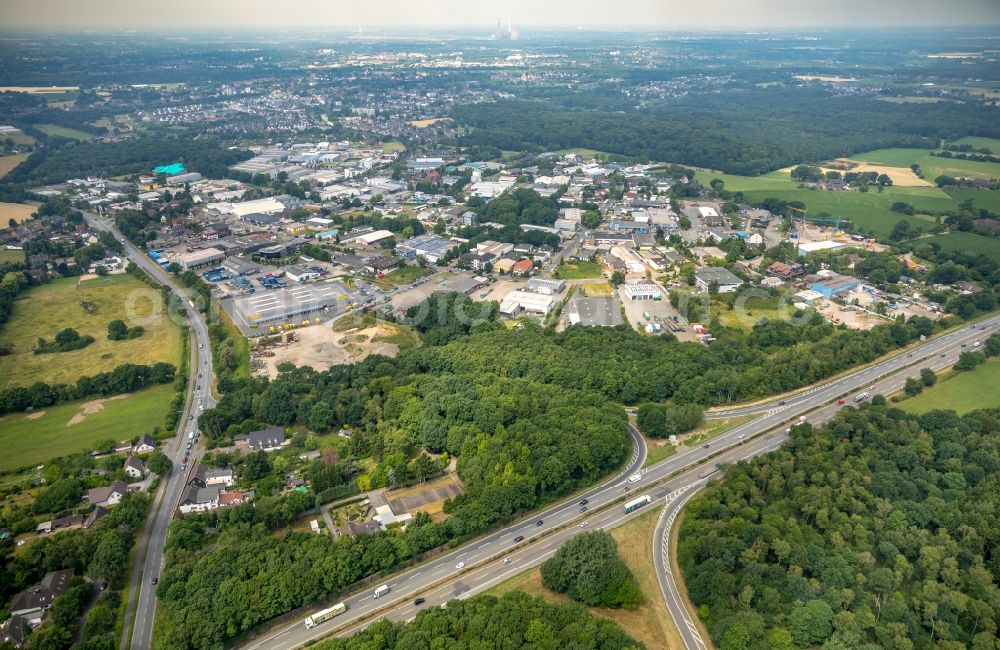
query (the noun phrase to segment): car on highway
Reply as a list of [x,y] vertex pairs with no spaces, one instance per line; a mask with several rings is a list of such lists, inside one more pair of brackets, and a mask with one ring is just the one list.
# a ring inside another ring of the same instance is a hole
[[544,521],[540,519],[534,524],[537,526],[541,526],[543,525]]
[[588,507],[586,506],[581,506],[580,509],[580,513],[588,511]]
[[512,540],[516,543],[524,540],[524,536],[519,536],[521,535],[517,536]]
[[155,576],[151,578],[151,585],[157,585],[158,583],[158,577],[155,577]]
[[837,402],[837,404],[841,406],[845,404],[846,403],[844,399],[839,399]]
[[786,404],[786,401],[784,400],[782,400],[778,402],[778,405],[782,405],[782,406]]
[[587,505],[589,502],[589,500],[585,498],[578,503],[582,506]]
[[420,597],[414,600],[414,606],[418,606],[423,604],[426,602],[424,598]]
[[584,528],[588,526],[589,524],[589,522],[588,521],[584,521],[580,524],[580,528]]
[[710,444],[707,444],[703,445],[703,448],[708,449],[710,446]]
[[973,347],[978,347],[980,346],[980,342],[981,341],[977,340],[973,342]]
[[739,434],[738,438],[741,440],[745,438],[745,434],[741,434],[743,433]]
[[189,415],[188,420],[191,421],[193,420],[193,415]]
[[966,348],[967,346],[967,344],[966,343],[962,343],[961,346],[962,348]]
[[511,558],[507,557],[503,559],[503,564],[510,564],[511,562]]
[[465,567],[465,563],[463,562],[458,562],[456,565],[456,569],[462,569]]

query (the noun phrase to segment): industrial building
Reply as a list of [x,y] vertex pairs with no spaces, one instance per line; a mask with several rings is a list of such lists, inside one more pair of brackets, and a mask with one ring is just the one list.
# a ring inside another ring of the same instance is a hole
[[387,230],[371,230],[371,231],[343,238],[342,243],[355,242],[367,245],[372,245],[391,238],[394,236],[392,232]]
[[799,256],[804,256],[810,253],[821,251],[835,250],[847,246],[844,243],[835,241],[819,241],[815,242],[800,243],[798,246],[798,252]]
[[458,246],[458,243],[432,234],[425,234],[407,240],[396,246],[396,252],[404,257],[421,257],[432,263],[436,263],[450,251]]
[[735,292],[743,282],[740,278],[724,268],[720,267],[706,267],[695,271],[695,278],[698,288],[707,292],[713,283],[717,285],[719,293]]
[[180,264],[183,270],[189,270],[216,263],[222,261],[225,256],[222,250],[213,247],[179,255],[176,261]]
[[662,300],[662,293],[659,286],[650,282],[640,282],[638,283],[626,283],[624,286],[625,295],[631,300]]
[[612,297],[585,297],[581,295],[576,295],[567,306],[566,311],[570,325],[613,327],[624,324],[620,310]]
[[551,296],[518,290],[509,292],[500,305],[500,314],[510,317],[516,316],[523,312],[528,312],[545,315],[553,311],[558,303],[557,299]]
[[293,323],[301,316],[318,312],[338,312],[350,304],[352,298],[348,288],[336,281],[328,281],[282,288],[235,298],[232,302],[234,320],[245,334],[251,336],[265,334],[266,326]]
[[832,273],[831,274],[815,280],[810,285],[810,289],[819,293],[828,298],[831,298],[839,294],[851,291],[859,287],[861,283],[859,279],[855,277]]
[[531,278],[526,282],[525,290],[534,293],[545,295],[555,295],[560,293],[565,289],[566,285],[565,281],[561,280],[551,280],[539,278]]
[[319,278],[320,274],[319,272],[299,265],[289,265],[291,266],[284,267],[285,275],[288,279],[294,282],[304,282]]

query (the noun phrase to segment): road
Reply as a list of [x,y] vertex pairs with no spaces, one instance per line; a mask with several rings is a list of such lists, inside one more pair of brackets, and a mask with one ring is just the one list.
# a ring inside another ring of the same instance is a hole
[[200,453],[195,446],[193,458],[185,471],[182,467],[190,432],[194,431],[199,413],[217,404],[210,391],[213,374],[207,323],[187,297],[187,292],[142,251],[127,241],[111,221],[91,213],[84,213],[86,220],[95,229],[112,233],[123,245],[130,260],[158,282],[166,286],[182,300],[184,315],[194,334],[188,385],[188,394],[175,437],[166,443],[163,450],[175,465],[173,471],[161,487],[151,509],[150,518],[140,535],[137,545],[138,550],[132,575],[127,612],[134,607],[135,617],[130,647],[134,650],[145,650],[150,648],[155,615],[156,589],[151,583],[151,578],[159,576],[163,565],[163,551],[170,522],[190,472]]
[[[455,597],[466,598],[547,560],[564,541],[583,530],[614,527],[643,512],[664,503],[671,494],[704,480],[703,473],[717,462],[730,463],[777,449],[786,438],[785,429],[801,415],[813,424],[832,417],[840,407],[836,402],[842,397],[852,404],[852,396],[862,391],[892,392],[923,367],[940,369],[952,364],[963,349],[972,349],[973,340],[982,340],[1000,324],[1000,315],[979,323],[974,331],[968,327],[931,340],[905,352],[792,397],[779,407],[773,403],[751,407],[759,417],[718,435],[707,444],[678,453],[646,469],[639,484],[628,486],[626,479],[636,467],[641,467],[645,454],[638,449],[628,467],[609,482],[530,517],[405,572],[385,579],[392,592],[376,601],[369,590],[344,597],[348,612],[312,630],[306,630],[300,619],[243,644],[249,650],[290,649],[331,634],[348,635],[364,627],[373,617],[409,621],[419,609],[442,604]],[[624,513],[621,505],[629,497],[649,493],[654,503],[632,514]],[[587,497],[589,512],[581,513],[579,501]],[[412,603],[419,596],[427,601],[418,607]],[[911,372],[899,372],[912,364]],[[519,536],[526,538],[521,542],[513,541]]]

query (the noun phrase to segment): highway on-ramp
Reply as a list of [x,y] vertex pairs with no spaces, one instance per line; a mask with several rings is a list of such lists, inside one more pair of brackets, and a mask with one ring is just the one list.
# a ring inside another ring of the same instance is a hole
[[[1000,323],[1000,315],[977,324],[974,330],[968,327],[937,337],[899,354],[784,400],[786,404],[761,409],[757,418],[718,435],[708,443],[684,451],[648,467],[637,484],[629,484],[627,479],[642,463],[638,456],[613,480],[434,559],[402,573],[384,578],[391,592],[376,600],[370,589],[344,596],[347,612],[308,631],[300,619],[243,642],[242,647],[252,650],[295,648],[325,636],[351,634],[375,619],[410,620],[418,610],[479,593],[519,572],[540,564],[570,537],[584,530],[614,527],[664,502],[671,494],[704,480],[716,462],[730,463],[776,449],[786,438],[785,429],[803,415],[813,424],[830,417],[839,409],[838,398],[852,405],[854,396],[863,391],[887,393],[924,367],[941,368],[953,363],[961,351],[973,348],[974,340],[985,339]],[[649,493],[654,503],[631,514],[623,512],[622,504],[629,498]],[[581,500],[587,498],[588,511],[581,512]],[[418,606],[413,603],[418,596],[426,601]]]
[[[211,393],[212,373],[212,362],[208,329],[205,319],[197,310],[185,290],[164,272],[162,268],[142,251],[126,240],[112,222],[92,213],[84,213],[87,222],[97,230],[111,232],[122,244],[129,259],[156,281],[165,286],[177,296],[182,308],[176,311],[185,318],[193,333],[188,395],[179,421],[177,435],[165,444],[163,451],[173,462],[173,471],[162,486],[153,502],[149,520],[139,535],[136,558],[130,585],[127,612],[134,607],[135,613],[130,648],[134,650],[146,650],[151,647],[156,603],[156,587],[151,584],[153,578],[158,578],[163,566],[163,552],[170,522],[190,472],[200,453],[196,445],[192,445],[190,461],[187,470],[181,470],[191,431],[196,431],[198,415],[217,404]],[[164,305],[160,317],[169,317]]]

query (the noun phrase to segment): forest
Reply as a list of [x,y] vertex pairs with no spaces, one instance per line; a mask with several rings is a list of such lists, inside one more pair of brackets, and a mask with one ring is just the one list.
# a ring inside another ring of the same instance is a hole
[[688,593],[721,650],[822,647],[831,650],[996,648],[1000,609],[1000,520],[997,516],[1000,498],[1000,410],[976,411],[961,418],[951,411],[934,411],[919,417],[878,403],[842,411],[835,420],[817,430],[806,424],[793,427],[789,443],[765,456],[725,468],[724,480],[711,483],[687,508],[680,532],[678,554]]
[[637,650],[646,647],[625,634],[615,622],[590,615],[582,606],[572,603],[554,605],[520,592],[512,592],[499,597],[479,596],[466,600],[453,600],[444,608],[431,608],[419,614],[413,622],[404,624],[382,620],[374,623],[362,632],[348,638],[327,640],[315,647],[321,650],[366,650],[377,648],[388,650],[404,650],[414,648],[530,648],[540,650],[558,650],[562,648],[577,650]]
[[971,104],[893,104],[872,98],[837,96],[821,88],[734,88],[728,93],[697,93],[637,112],[590,111],[561,108],[548,101],[511,100],[455,106],[451,116],[474,129],[460,140],[463,145],[495,146],[505,150],[538,152],[583,147],[643,159],[706,167],[734,174],[753,176],[801,162],[817,162],[878,148],[895,147],[936,148],[939,139],[953,139],[967,135],[1000,136],[1000,129],[991,109]]

